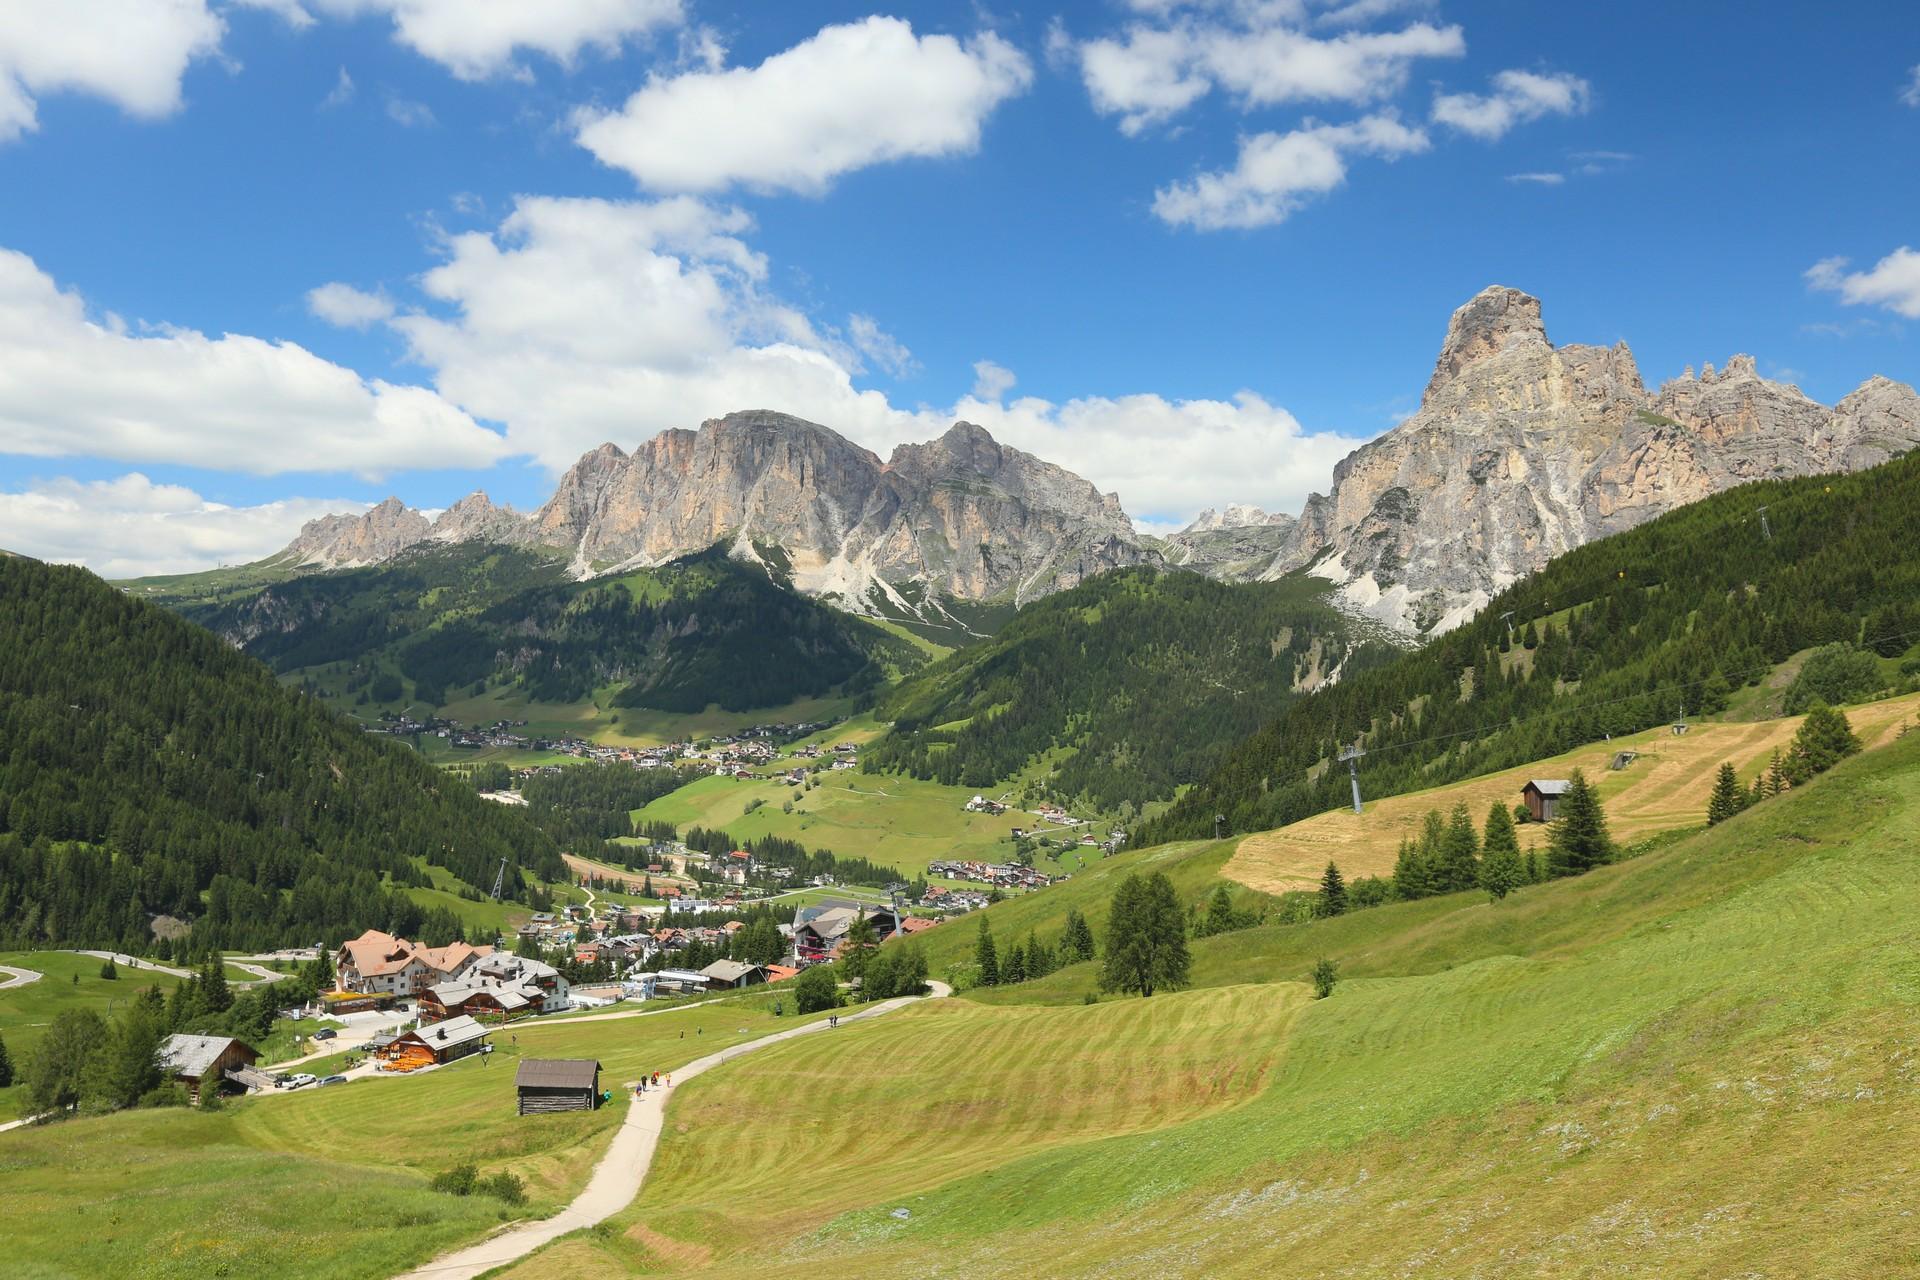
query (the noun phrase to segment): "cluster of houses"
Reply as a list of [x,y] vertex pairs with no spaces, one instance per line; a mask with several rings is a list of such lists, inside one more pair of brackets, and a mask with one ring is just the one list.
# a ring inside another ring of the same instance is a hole
[[999,801],[988,799],[981,795],[976,794],[964,805],[964,811],[997,816],[1004,814],[1008,811],[1009,806]]
[[956,860],[942,859],[930,862],[927,870],[929,876],[989,884],[997,888],[1036,889],[1052,884],[1054,878],[1033,868],[1011,863],[997,864],[971,860]]

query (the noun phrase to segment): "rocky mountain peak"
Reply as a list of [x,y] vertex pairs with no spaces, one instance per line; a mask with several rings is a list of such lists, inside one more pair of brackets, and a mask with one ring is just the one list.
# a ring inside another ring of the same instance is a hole
[[1516,345],[1545,349],[1548,345],[1539,300],[1519,289],[1499,285],[1487,287],[1454,312],[1423,401],[1430,401],[1439,389],[1456,379],[1467,367]]
[[359,516],[334,514],[306,522],[299,534],[281,554],[303,567],[334,568],[357,567],[381,562],[430,536],[433,526],[423,514],[406,506],[398,497],[391,496]]
[[517,540],[526,521],[510,507],[495,505],[484,491],[477,490],[448,507],[433,523],[433,538],[446,542],[485,541],[509,542]]
[[1230,503],[1219,509],[1209,508],[1204,510],[1179,533],[1186,535],[1232,529],[1255,527],[1291,521],[1291,517],[1271,514],[1256,506],[1246,504]]

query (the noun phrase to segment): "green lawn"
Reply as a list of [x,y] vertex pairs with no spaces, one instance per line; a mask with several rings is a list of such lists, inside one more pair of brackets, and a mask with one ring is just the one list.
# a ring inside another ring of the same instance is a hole
[[[156,985],[170,992],[180,980],[166,974],[121,968],[117,980],[100,979],[101,959],[55,951],[28,952],[0,952],[0,964],[37,971],[46,975],[37,982],[0,991],[0,1033],[18,1072],[54,1017],[67,1008],[89,1008],[106,1018],[149,986]],[[19,1085],[0,1091],[0,1121],[15,1119],[23,1102]]]
[[[791,838],[806,846],[897,867],[908,877],[923,874],[930,860],[953,857],[1003,861],[1012,855],[1008,836],[1014,826],[1033,826],[1032,816],[1012,812],[996,817],[963,811],[975,791],[911,779],[844,771],[823,773],[818,787],[801,793],[777,780],[749,781],[720,777],[700,779],[634,812],[636,821],[667,820],[683,830],[691,825],[724,829],[740,841],[768,835]],[[781,808],[790,798],[796,807],[790,815]]]
[[[638,1204],[605,1229],[560,1243],[512,1274],[565,1277],[691,1271],[738,1276],[828,1264],[842,1271],[951,1275],[1733,1276],[1848,1277],[1920,1273],[1920,1238],[1904,1218],[1920,1121],[1920,975],[1911,922],[1920,916],[1920,734],[1729,822],[1579,879],[1529,888],[1498,907],[1466,894],[1202,942],[1196,992],[1050,1008],[958,1001],[763,1054],[693,1083],[676,1101],[659,1160]],[[1347,975],[1329,1001],[1308,1001],[1299,978],[1318,955],[1336,958]],[[1127,1016],[1151,1053],[1112,1056],[1113,1019]],[[1159,1094],[1170,1061],[1180,1087]]]
[[[234,1102],[218,1113],[163,1110],[81,1119],[0,1135],[0,1203],[6,1204],[11,1253],[0,1271],[10,1276],[200,1276],[385,1277],[477,1236],[506,1217],[549,1213],[578,1191],[626,1110],[625,1084],[644,1071],[669,1071],[700,1055],[795,1024],[789,995],[776,989],[652,1016],[596,1021],[525,1022],[495,1033],[498,1052],[415,1077],[380,1078]],[[521,1055],[597,1058],[615,1101],[597,1112],[521,1118],[514,1114],[513,1071]],[[426,1189],[432,1173],[471,1160],[487,1173],[508,1169],[526,1180],[532,1204],[512,1215],[487,1198],[458,1199]],[[786,1004],[785,1018],[770,1012],[775,1000]]]

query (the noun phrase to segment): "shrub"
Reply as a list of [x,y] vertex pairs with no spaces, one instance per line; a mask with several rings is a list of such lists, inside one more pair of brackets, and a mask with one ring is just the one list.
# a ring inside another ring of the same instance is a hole
[[479,1179],[476,1166],[472,1162],[455,1166],[434,1176],[430,1184],[433,1190],[457,1196],[466,1196],[472,1194]]
[[1317,999],[1325,999],[1332,994],[1338,979],[1337,964],[1330,959],[1323,957],[1316,962],[1311,977]]
[[1880,688],[1884,684],[1878,663],[1871,653],[1844,642],[1824,646],[1814,651],[1806,660],[1786,694],[1785,709],[1789,714],[1798,714],[1819,701],[1831,705],[1853,701]]
[[492,1196],[509,1205],[517,1206],[525,1204],[528,1199],[523,1181],[512,1172],[502,1171],[491,1178],[482,1180],[475,1184],[474,1190],[478,1193]]

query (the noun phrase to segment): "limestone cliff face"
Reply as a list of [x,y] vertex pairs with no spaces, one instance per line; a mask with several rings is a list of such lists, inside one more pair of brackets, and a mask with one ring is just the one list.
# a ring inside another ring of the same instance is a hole
[[[1829,410],[1791,386],[1760,377],[1750,356],[1734,356],[1723,371],[1684,375],[1649,394],[1627,346],[1553,345],[1547,339],[1538,300],[1513,288],[1487,288],[1454,313],[1418,413],[1336,465],[1330,494],[1310,497],[1295,529],[1254,576],[1270,578],[1304,567],[1336,582],[1346,604],[1403,631],[1441,630],[1465,620],[1496,592],[1563,552],[1748,480],[1866,467],[1920,444],[1920,399],[1909,386],[1876,377]],[[1225,563],[1195,565],[1222,573]]]
[[748,411],[709,421],[695,431],[667,430],[628,453],[609,443],[587,453],[563,476],[549,502],[525,518],[476,494],[450,508],[434,523],[392,501],[364,517],[329,517],[310,523],[295,543],[303,564],[332,567],[376,562],[429,537],[450,541],[485,540],[566,548],[581,576],[617,568],[655,564],[728,540],[738,556],[783,556],[797,586],[862,610],[886,601],[907,608],[910,584],[968,599],[1025,602],[1111,568],[1158,558],[1139,541],[1118,501],[1072,473],[995,441],[983,428],[961,422],[935,441],[898,447],[888,462],[823,426],[770,411]]
[[292,543],[277,556],[298,566],[326,569],[351,568],[380,563],[432,534],[433,525],[423,514],[405,506],[397,497],[390,497],[360,516],[330,515],[307,522]]

